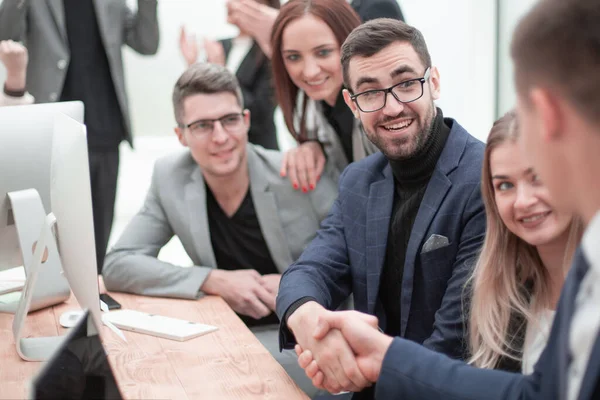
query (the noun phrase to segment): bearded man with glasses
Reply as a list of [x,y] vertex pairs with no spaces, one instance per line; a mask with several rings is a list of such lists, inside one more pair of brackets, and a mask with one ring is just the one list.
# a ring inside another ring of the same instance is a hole
[[[206,63],[193,64],[181,76],[174,87],[173,102],[177,126],[174,131],[186,150],[160,159],[155,164],[151,185],[144,204],[107,256],[103,272],[106,289],[151,296],[197,299],[205,294],[221,296],[234,310],[304,391],[315,390],[297,363],[295,352],[280,353],[278,347],[278,318],[274,313],[276,296],[281,275],[311,241],[337,194],[336,185],[324,176],[318,188],[309,194],[295,191],[279,173],[283,154],[248,143],[250,112],[244,108],[240,87],[235,77],[225,67]],[[160,250],[175,234],[195,265],[186,269],[157,259]]]
[[403,337],[455,358],[465,357],[464,302],[465,284],[472,271],[485,234],[485,212],[480,190],[480,182],[484,145],[472,136],[453,119],[445,118],[434,102],[440,95],[440,74],[432,62],[421,32],[400,21],[389,19],[375,19],[356,28],[342,45],[341,58],[345,86],[344,99],[361,123],[369,140],[381,151],[348,166],[340,177],[338,197],[315,239],[298,260],[283,274],[277,300],[277,312],[282,321],[280,338],[283,348],[293,348],[295,344],[311,352],[325,376],[323,387],[333,393],[344,391],[358,392],[354,399],[373,399],[373,387],[360,372],[352,350],[339,330],[332,330],[320,341],[313,336],[320,317],[328,310],[335,310],[344,299],[353,293],[356,310],[378,316],[380,330],[390,335]]

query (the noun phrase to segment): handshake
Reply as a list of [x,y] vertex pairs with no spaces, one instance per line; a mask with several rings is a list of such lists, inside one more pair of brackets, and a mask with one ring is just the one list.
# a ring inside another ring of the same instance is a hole
[[358,392],[371,385],[378,380],[384,357],[393,339],[379,331],[377,317],[355,311],[329,311],[314,301],[302,305],[288,318],[287,324],[296,338],[297,344],[295,350],[298,356],[298,362],[312,382],[314,386],[335,393],[347,391]]

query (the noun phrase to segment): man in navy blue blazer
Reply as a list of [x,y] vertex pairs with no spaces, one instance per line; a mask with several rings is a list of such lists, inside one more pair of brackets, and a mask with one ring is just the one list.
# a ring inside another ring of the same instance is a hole
[[[360,119],[368,138],[382,151],[349,166],[340,177],[339,195],[316,237],[282,277],[277,300],[277,313],[281,321],[280,345],[288,350],[297,343],[312,352],[326,372],[325,388],[333,393],[343,390],[360,392],[368,383],[358,369],[350,348],[337,330],[317,342],[311,336],[320,312],[336,309],[352,293],[356,309],[379,317],[381,329],[386,333],[403,337],[455,358],[464,357],[464,288],[484,239],[485,213],[480,191],[480,179],[484,145],[463,129],[456,120],[443,117],[442,111],[433,104],[440,94],[440,80],[437,68],[433,66],[422,34],[415,28],[394,19],[375,19],[356,28],[342,46],[342,62],[345,84],[344,98],[356,117]],[[366,389],[359,398],[373,398],[373,389]]]
[[[376,399],[488,399],[591,400],[600,398],[600,209],[600,186],[597,181],[600,170],[600,35],[600,2],[596,0],[541,0],[520,22],[513,37],[512,56],[515,63],[515,80],[518,97],[518,111],[521,127],[519,139],[521,150],[530,156],[538,174],[550,192],[555,207],[579,215],[587,227],[562,291],[550,337],[532,375],[526,376],[493,370],[477,369],[406,340],[385,335],[374,329],[376,319],[354,312],[331,312],[321,316],[314,337],[320,339],[330,328],[341,332],[352,348],[363,375],[372,382],[377,381]],[[323,380],[323,374],[302,355],[299,361],[318,387]]]

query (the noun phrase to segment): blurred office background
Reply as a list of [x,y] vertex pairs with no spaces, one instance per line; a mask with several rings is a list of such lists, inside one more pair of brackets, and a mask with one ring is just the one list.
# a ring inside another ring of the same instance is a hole
[[[520,16],[534,4],[536,0],[398,0],[408,23],[420,29],[426,38],[433,62],[441,70],[442,96],[438,103],[445,115],[455,118],[470,132],[481,140],[485,139],[493,121],[513,106],[515,98],[512,80],[512,70],[509,52],[511,34]],[[174,122],[171,103],[171,87],[184,69],[184,62],[178,48],[179,31],[182,24],[199,39],[205,36],[218,39],[235,35],[238,29],[226,23],[225,0],[159,0],[159,15],[161,34],[160,47],[156,56],[144,57],[125,49],[125,71],[135,137],[135,151],[123,144],[117,200],[116,218],[111,239],[112,244],[142,204],[150,179],[154,159],[181,148],[173,132]],[[173,241],[161,252],[161,258],[180,264],[190,263],[177,241]],[[281,149],[289,148],[292,143],[279,113],[276,118]],[[4,82],[4,72],[0,64],[0,82]],[[138,0],[127,0],[135,8]]]

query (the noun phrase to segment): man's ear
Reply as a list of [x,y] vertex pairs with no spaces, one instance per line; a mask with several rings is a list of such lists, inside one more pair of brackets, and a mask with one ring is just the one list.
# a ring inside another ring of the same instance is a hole
[[438,100],[441,96],[441,87],[439,70],[434,66],[432,66],[430,70],[430,78],[429,80],[430,84],[429,84],[433,100]]
[[540,125],[540,131],[542,135],[542,139],[548,141],[560,139],[567,132],[564,128],[565,123],[564,116],[564,106],[563,101],[552,92],[544,88],[534,87],[529,93],[532,110],[538,115],[538,121]]
[[246,109],[244,109],[242,113],[243,113],[244,119],[244,123],[247,127],[248,128],[250,127],[251,115],[251,114],[250,110]]
[[351,110],[355,118],[359,119],[360,117],[359,110],[356,105],[354,101],[351,99],[351,95],[349,91],[347,89],[343,89],[343,96],[345,101],[347,105]]
[[184,130],[178,126],[174,128],[174,131],[177,136],[179,141],[183,146],[188,147],[187,141],[184,134]]

